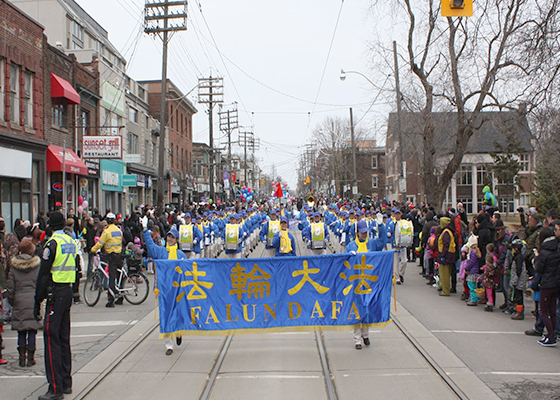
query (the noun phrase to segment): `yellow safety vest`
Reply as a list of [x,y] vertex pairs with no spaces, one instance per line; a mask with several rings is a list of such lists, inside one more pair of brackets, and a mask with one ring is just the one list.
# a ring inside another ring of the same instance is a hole
[[77,249],[74,240],[68,235],[55,232],[49,241],[54,240],[57,244],[55,258],[51,268],[52,279],[54,283],[74,283],[76,278],[76,261]]

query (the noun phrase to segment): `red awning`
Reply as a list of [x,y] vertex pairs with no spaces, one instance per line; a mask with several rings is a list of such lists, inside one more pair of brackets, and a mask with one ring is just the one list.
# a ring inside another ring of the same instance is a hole
[[58,76],[52,73],[51,74],[51,98],[55,99],[66,99],[69,104],[80,104],[80,96],[75,90],[69,82]]
[[[65,164],[65,168],[67,173],[82,175],[88,175],[88,169],[84,162],[72,150],[66,149],[65,156],[66,161]],[[47,171],[54,172],[62,171],[63,161],[63,148],[53,145],[49,145],[47,149]]]

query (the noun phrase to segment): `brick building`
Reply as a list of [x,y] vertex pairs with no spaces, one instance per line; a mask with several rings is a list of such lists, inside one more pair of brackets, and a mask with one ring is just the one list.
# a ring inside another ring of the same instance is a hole
[[[198,111],[195,107],[174,83],[168,79],[167,84],[167,124],[169,135],[169,167],[167,171],[169,178],[169,196],[165,198],[170,202],[177,205],[192,201],[194,187],[192,174],[193,152],[193,141],[192,116]],[[148,102],[151,116],[159,120],[161,113],[161,80],[154,80],[150,81],[138,81],[148,90]]]
[[46,209],[46,152],[47,146],[44,135],[43,112],[43,50],[45,43],[42,26],[11,3],[3,1],[0,5],[0,36],[4,43],[0,48],[0,213],[6,222],[7,230],[10,231],[16,218],[20,218],[34,220],[38,211]]

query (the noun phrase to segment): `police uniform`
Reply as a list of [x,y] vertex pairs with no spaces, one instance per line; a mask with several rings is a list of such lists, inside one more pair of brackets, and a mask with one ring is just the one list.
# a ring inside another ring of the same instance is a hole
[[[53,400],[63,398],[63,393],[70,394],[72,386],[70,338],[70,312],[73,296],[72,285],[76,279],[76,259],[77,249],[74,240],[62,230],[56,230],[45,246],[42,258],[36,289],[34,315],[39,318],[40,303],[46,298],[47,302],[45,311],[44,326],[45,369],[49,388],[47,393],[39,397],[39,400]],[[62,213],[56,212],[51,217],[51,225],[54,229],[63,227],[63,225],[54,226],[58,221],[63,222]]]
[[103,232],[98,242],[89,250],[93,253],[98,251],[103,247],[108,256],[109,270],[109,281],[108,300],[107,307],[113,307],[115,300],[115,295],[117,291],[115,286],[115,282],[117,270],[122,264],[122,260],[120,256],[122,249],[123,236],[121,230],[112,222]]

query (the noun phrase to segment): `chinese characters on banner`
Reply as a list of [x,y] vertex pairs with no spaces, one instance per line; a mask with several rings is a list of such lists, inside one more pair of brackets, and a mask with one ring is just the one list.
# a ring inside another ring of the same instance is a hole
[[159,291],[160,337],[168,337],[191,334],[206,335],[286,331],[350,329],[357,325],[384,325],[390,322],[390,305],[393,270],[393,250],[375,253],[347,254],[304,257],[294,257],[258,259],[227,259],[157,260],[157,283]]

